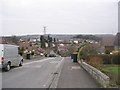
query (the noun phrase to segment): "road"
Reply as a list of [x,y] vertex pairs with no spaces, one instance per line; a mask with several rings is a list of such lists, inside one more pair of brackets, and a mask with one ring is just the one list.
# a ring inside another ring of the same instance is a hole
[[[48,58],[40,60],[39,60],[32,62],[28,62],[26,63],[21,67],[12,68],[9,72],[3,72],[2,75],[2,88],[47,88],[51,87],[52,83],[54,80],[54,79],[58,73],[60,71],[58,71],[60,67],[62,64],[62,62],[64,58],[60,57],[57,57],[53,58]],[[56,80],[55,82],[57,82]]]
[[73,63],[71,59],[67,57],[68,58],[58,57],[53,57],[51,58],[47,58],[40,60],[36,60],[24,63],[25,64],[21,67],[17,67],[13,68],[9,71],[7,72],[3,72],[2,75],[2,88],[98,88],[100,87],[96,81],[92,78],[91,77],[78,63]]

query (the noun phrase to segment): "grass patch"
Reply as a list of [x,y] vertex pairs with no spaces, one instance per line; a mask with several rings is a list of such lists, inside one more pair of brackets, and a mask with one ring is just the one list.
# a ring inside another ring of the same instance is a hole
[[110,77],[110,86],[114,86],[112,87],[116,86],[120,86],[120,79],[119,81],[120,77],[119,79],[120,73],[120,65],[103,65],[97,68],[99,69],[99,70],[104,73]]
[[120,66],[104,66],[100,67],[100,69],[102,72],[115,74],[118,75],[120,71]]

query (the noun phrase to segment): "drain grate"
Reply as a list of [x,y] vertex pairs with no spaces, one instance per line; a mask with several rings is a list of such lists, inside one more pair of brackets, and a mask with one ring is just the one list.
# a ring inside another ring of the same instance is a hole
[[50,74],[55,74],[55,75],[60,73],[57,72],[52,73]]

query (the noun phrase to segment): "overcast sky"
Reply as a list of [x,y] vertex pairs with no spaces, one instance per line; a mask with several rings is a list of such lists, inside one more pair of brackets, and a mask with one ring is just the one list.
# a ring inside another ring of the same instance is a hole
[[118,1],[120,0],[0,0],[0,26],[1,34],[4,35],[17,35],[36,34],[43,34],[43,26],[47,26],[46,30],[47,34],[113,34],[111,33],[116,34],[118,30]]

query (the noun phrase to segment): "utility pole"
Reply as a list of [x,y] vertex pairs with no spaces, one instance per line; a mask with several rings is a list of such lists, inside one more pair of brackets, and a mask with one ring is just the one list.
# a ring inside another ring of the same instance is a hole
[[46,34],[46,26],[42,27],[44,28],[44,37]]
[[[44,32],[44,38],[45,38],[49,39],[48,38],[46,34],[46,30],[47,26],[43,26]],[[50,54],[50,47],[48,45],[48,54]],[[48,43],[49,45],[49,42]]]

